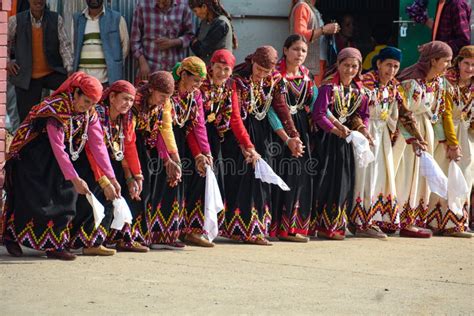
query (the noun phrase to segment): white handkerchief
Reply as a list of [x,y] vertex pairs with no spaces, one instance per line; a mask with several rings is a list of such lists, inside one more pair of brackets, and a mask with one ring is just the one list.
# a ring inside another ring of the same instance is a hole
[[92,207],[93,211],[94,220],[95,228],[98,228],[101,222],[105,216],[104,207],[97,199],[92,193],[90,193],[86,195],[86,197]]
[[420,174],[427,179],[428,185],[431,191],[435,193],[439,196],[444,199],[448,199],[448,180],[446,176],[442,170],[434,159],[429,153],[423,152],[420,158]]
[[347,143],[352,142],[352,145],[354,153],[354,157],[357,164],[359,168],[364,168],[368,166],[372,162],[376,159],[370,148],[369,142],[364,135],[357,131],[352,131],[346,139]]
[[132,222],[133,217],[132,216],[131,211],[126,201],[123,197],[118,198],[120,199],[116,199],[113,201],[114,213],[114,218],[111,225],[111,228],[117,230],[122,230],[123,227],[125,223],[131,224]]
[[208,238],[211,242],[217,237],[218,233],[218,225],[217,214],[222,211],[224,207],[221,195],[215,174],[210,166],[206,166],[205,200],[204,204],[205,208],[205,212],[204,229],[208,234]]
[[255,178],[267,183],[278,185],[283,191],[290,191],[290,189],[286,183],[280,178],[266,162],[264,159],[260,158],[259,160],[258,158],[255,168]]
[[449,165],[448,176],[448,182],[447,180],[448,188],[448,201],[449,209],[457,216],[463,217],[463,207],[467,197],[470,192],[470,189],[460,168],[455,161],[451,161]]

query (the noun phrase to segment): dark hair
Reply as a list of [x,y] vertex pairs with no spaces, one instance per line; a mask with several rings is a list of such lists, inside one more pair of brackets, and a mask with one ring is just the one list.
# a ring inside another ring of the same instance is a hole
[[233,24],[232,23],[232,19],[229,13],[225,10],[220,1],[221,0],[189,0],[189,7],[192,9],[197,7],[201,7],[204,5],[206,5],[209,11],[212,12],[215,17],[221,16],[222,15],[226,17],[229,21],[231,25],[232,33],[232,37],[233,49],[237,49],[238,45],[238,41]]
[[[299,41],[301,41],[305,43],[306,44],[308,44],[306,38],[303,36],[299,34],[293,34],[286,38],[286,39],[283,46],[284,48],[288,49],[295,43]],[[283,52],[283,57],[285,57],[285,55]]]

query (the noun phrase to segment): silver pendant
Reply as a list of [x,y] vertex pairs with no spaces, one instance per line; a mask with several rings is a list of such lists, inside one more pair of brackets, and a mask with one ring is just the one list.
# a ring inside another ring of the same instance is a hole
[[339,119],[339,121],[343,124],[347,121],[346,116],[341,116]]
[[436,124],[437,123],[439,118],[437,114],[434,114],[431,118],[431,120],[432,124]]
[[72,153],[71,157],[72,161],[76,161],[79,157],[79,154],[77,152],[73,152],[75,153]]
[[115,152],[114,155],[116,161],[122,161],[124,159],[124,155],[122,151],[117,151],[119,152]]

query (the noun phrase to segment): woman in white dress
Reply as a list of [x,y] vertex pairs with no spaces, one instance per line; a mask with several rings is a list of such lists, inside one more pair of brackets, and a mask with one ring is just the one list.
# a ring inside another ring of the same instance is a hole
[[[474,45],[462,47],[457,58],[454,60],[453,67],[448,70],[445,77],[450,83],[448,91],[453,102],[452,107],[452,118],[454,125],[454,131],[458,140],[462,153],[462,157],[456,162],[461,169],[469,188],[472,188],[473,182],[474,165],[473,161],[474,147],[474,128],[473,124],[474,116],[473,102],[474,86]],[[473,234],[465,232],[468,226],[469,193],[463,200],[459,210],[449,209],[446,201],[435,194],[431,194],[430,199],[430,208],[431,212],[428,218],[428,226],[434,230],[449,236],[471,238]],[[438,163],[447,176],[450,162],[446,155],[443,146],[438,146],[435,151],[435,159]]]
[[[394,78],[400,67],[402,55],[401,51],[394,47],[385,47],[378,55],[373,58],[373,70],[363,75],[362,79],[369,99],[370,118],[369,123],[369,131],[374,140],[372,151],[375,157],[375,161],[371,163],[365,168],[356,167],[356,177],[354,206],[350,216],[352,228],[356,236],[374,238],[388,238],[385,233],[394,233],[399,227],[400,219],[395,186],[395,172],[391,139],[396,130],[399,113],[399,108],[404,127],[415,135],[420,135],[410,114],[406,109],[400,89],[400,83]],[[412,142],[413,146],[418,146],[420,142]],[[418,138],[423,142],[422,136]]]
[[[434,41],[423,45],[419,48],[420,56],[417,63],[405,69],[401,74],[399,78],[403,85],[408,110],[412,111],[421,134],[427,143],[426,152],[434,156],[435,149],[442,145],[445,150],[444,154],[451,160],[460,158],[460,150],[456,136],[451,115],[452,102],[447,91],[448,83],[443,76],[451,62],[452,56],[452,49],[446,44],[439,41]],[[428,204],[431,193],[426,180],[420,173],[420,151],[415,152],[407,147],[405,142],[400,137],[395,145],[396,190],[401,209],[400,220],[401,227],[400,236],[409,237],[428,238],[432,236],[432,231],[427,228],[427,221],[430,211]],[[405,130],[403,126],[398,126],[409,144],[412,140],[410,133]]]

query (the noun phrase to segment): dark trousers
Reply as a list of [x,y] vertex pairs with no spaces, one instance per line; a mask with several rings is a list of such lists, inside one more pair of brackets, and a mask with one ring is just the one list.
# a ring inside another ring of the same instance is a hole
[[26,90],[18,87],[15,87],[16,96],[17,100],[17,105],[19,117],[21,122],[24,120],[33,106],[38,104],[41,100],[43,88],[55,90],[67,79],[67,75],[56,72],[54,72],[41,78],[35,79],[31,79],[29,87],[30,88]]

